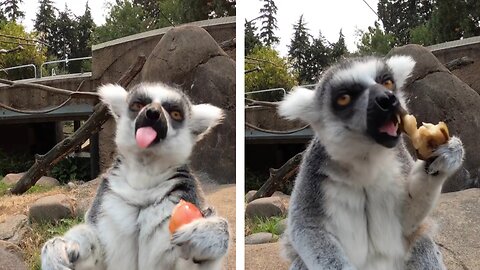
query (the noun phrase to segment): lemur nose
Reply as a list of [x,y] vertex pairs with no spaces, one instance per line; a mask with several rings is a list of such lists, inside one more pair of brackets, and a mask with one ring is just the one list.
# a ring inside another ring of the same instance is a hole
[[151,108],[147,108],[146,113],[146,117],[151,120],[158,120],[160,116],[160,112],[157,108],[149,107]]
[[383,110],[388,110],[394,108],[398,105],[398,100],[394,94],[390,91],[386,91],[376,97],[375,100],[376,103],[379,108]]

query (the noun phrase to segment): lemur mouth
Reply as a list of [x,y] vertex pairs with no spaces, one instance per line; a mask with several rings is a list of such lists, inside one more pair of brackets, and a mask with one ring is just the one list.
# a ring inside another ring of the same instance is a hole
[[387,120],[383,125],[378,128],[378,130],[380,133],[384,133],[390,135],[388,136],[397,137],[400,135],[399,122],[400,124],[400,117],[398,114],[394,114],[392,118],[392,119]]
[[150,126],[145,126],[147,127],[142,127],[137,129],[135,136],[137,144],[140,148],[146,148],[152,144],[155,140],[157,137],[157,132]]

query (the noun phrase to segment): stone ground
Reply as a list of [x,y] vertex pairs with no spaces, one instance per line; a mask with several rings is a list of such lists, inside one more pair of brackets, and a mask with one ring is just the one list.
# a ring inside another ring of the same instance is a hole
[[[447,269],[452,270],[475,270],[480,269],[480,189],[475,188],[462,191],[442,194],[436,208],[433,212],[432,216],[439,226],[435,239],[436,243],[441,247],[442,252]],[[288,264],[280,256],[280,242],[245,246],[245,270],[288,270]]]
[[[82,185],[68,189],[64,187],[58,187],[47,192],[41,193],[28,194],[20,196],[4,196],[0,197],[0,223],[4,222],[8,217],[16,215],[28,215],[28,207],[40,198],[47,196],[59,194],[63,194],[71,198],[75,203],[75,212],[84,212],[84,207],[94,198],[99,181],[94,180]],[[225,217],[229,222],[232,235],[232,239],[227,259],[225,263],[225,270],[235,270],[235,185],[216,185],[210,184],[203,187],[207,197],[207,201],[216,208],[218,214]],[[14,258],[10,259],[0,253],[0,270],[7,269],[18,269],[5,264],[11,262]],[[24,267],[19,267],[20,270]]]

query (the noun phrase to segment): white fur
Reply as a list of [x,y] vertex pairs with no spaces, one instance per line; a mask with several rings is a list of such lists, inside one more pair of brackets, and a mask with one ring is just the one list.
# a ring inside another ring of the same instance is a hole
[[352,82],[361,83],[365,85],[371,85],[376,83],[375,79],[379,69],[384,65],[377,58],[373,58],[366,61],[356,62],[351,65],[348,69],[343,69],[334,74],[333,78],[331,80],[332,83],[346,82]]
[[111,112],[113,116],[117,118],[121,115],[125,113],[127,108],[126,103],[127,94],[126,90],[122,87],[118,85],[110,84],[106,84],[108,85],[103,85],[99,87],[98,91],[101,101],[109,107]]
[[199,134],[199,140],[205,134],[209,132],[209,128],[213,127],[217,125],[221,122],[224,117],[223,111],[219,108],[209,104],[201,104],[197,105],[192,105],[192,115],[189,124],[193,131]]
[[407,78],[410,76],[413,70],[416,63],[415,62],[412,57],[408,56],[399,55],[395,55],[387,59],[386,62],[392,71],[395,79],[395,83],[398,90],[399,89],[403,88]]
[[291,120],[299,119],[310,124],[316,116],[311,113],[316,110],[315,105],[315,92],[311,90],[301,87],[297,87],[288,94],[284,100],[280,102],[278,109],[279,114],[284,117]]
[[[225,219],[212,215],[180,228],[172,235],[168,228],[170,214],[180,198],[180,191],[171,191],[182,179],[172,179],[179,167],[187,164],[199,132],[205,134],[218,124],[223,114],[221,109],[208,104],[194,105],[180,92],[161,84],[143,84],[137,90],[159,104],[174,100],[183,102],[185,107],[184,124],[174,127],[173,121],[165,110],[168,128],[166,137],[156,144],[143,150],[137,146],[134,133],[136,120],[129,117],[126,90],[113,84],[100,87],[99,91],[102,101],[107,104],[115,117],[117,123],[116,142],[118,152],[122,158],[120,163],[105,176],[108,180],[109,188],[100,193],[101,203],[88,211],[99,211],[94,222],[89,220],[84,224],[73,227],[65,236],[53,238],[46,243],[42,250],[42,266],[44,270],[61,269],[90,270],[94,269],[121,270],[152,270],[156,269],[171,270],[220,270],[226,253],[228,238],[228,226]],[[201,263],[194,263],[194,259],[206,260]],[[203,194],[196,194],[200,199]]]

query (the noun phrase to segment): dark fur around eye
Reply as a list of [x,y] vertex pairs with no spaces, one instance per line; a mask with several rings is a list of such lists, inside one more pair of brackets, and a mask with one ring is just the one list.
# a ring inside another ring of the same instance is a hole
[[[332,92],[333,93],[331,101],[332,102],[332,106],[334,110],[343,110],[350,107],[354,104],[356,99],[365,89],[366,88],[359,84],[347,84],[336,87]],[[338,99],[344,95],[348,95],[351,99],[350,102],[346,106],[342,106],[337,103]]]
[[129,109],[132,111],[137,112],[139,111],[139,107],[143,107],[151,103],[152,101],[150,98],[146,97],[138,97],[132,99],[129,104]]

